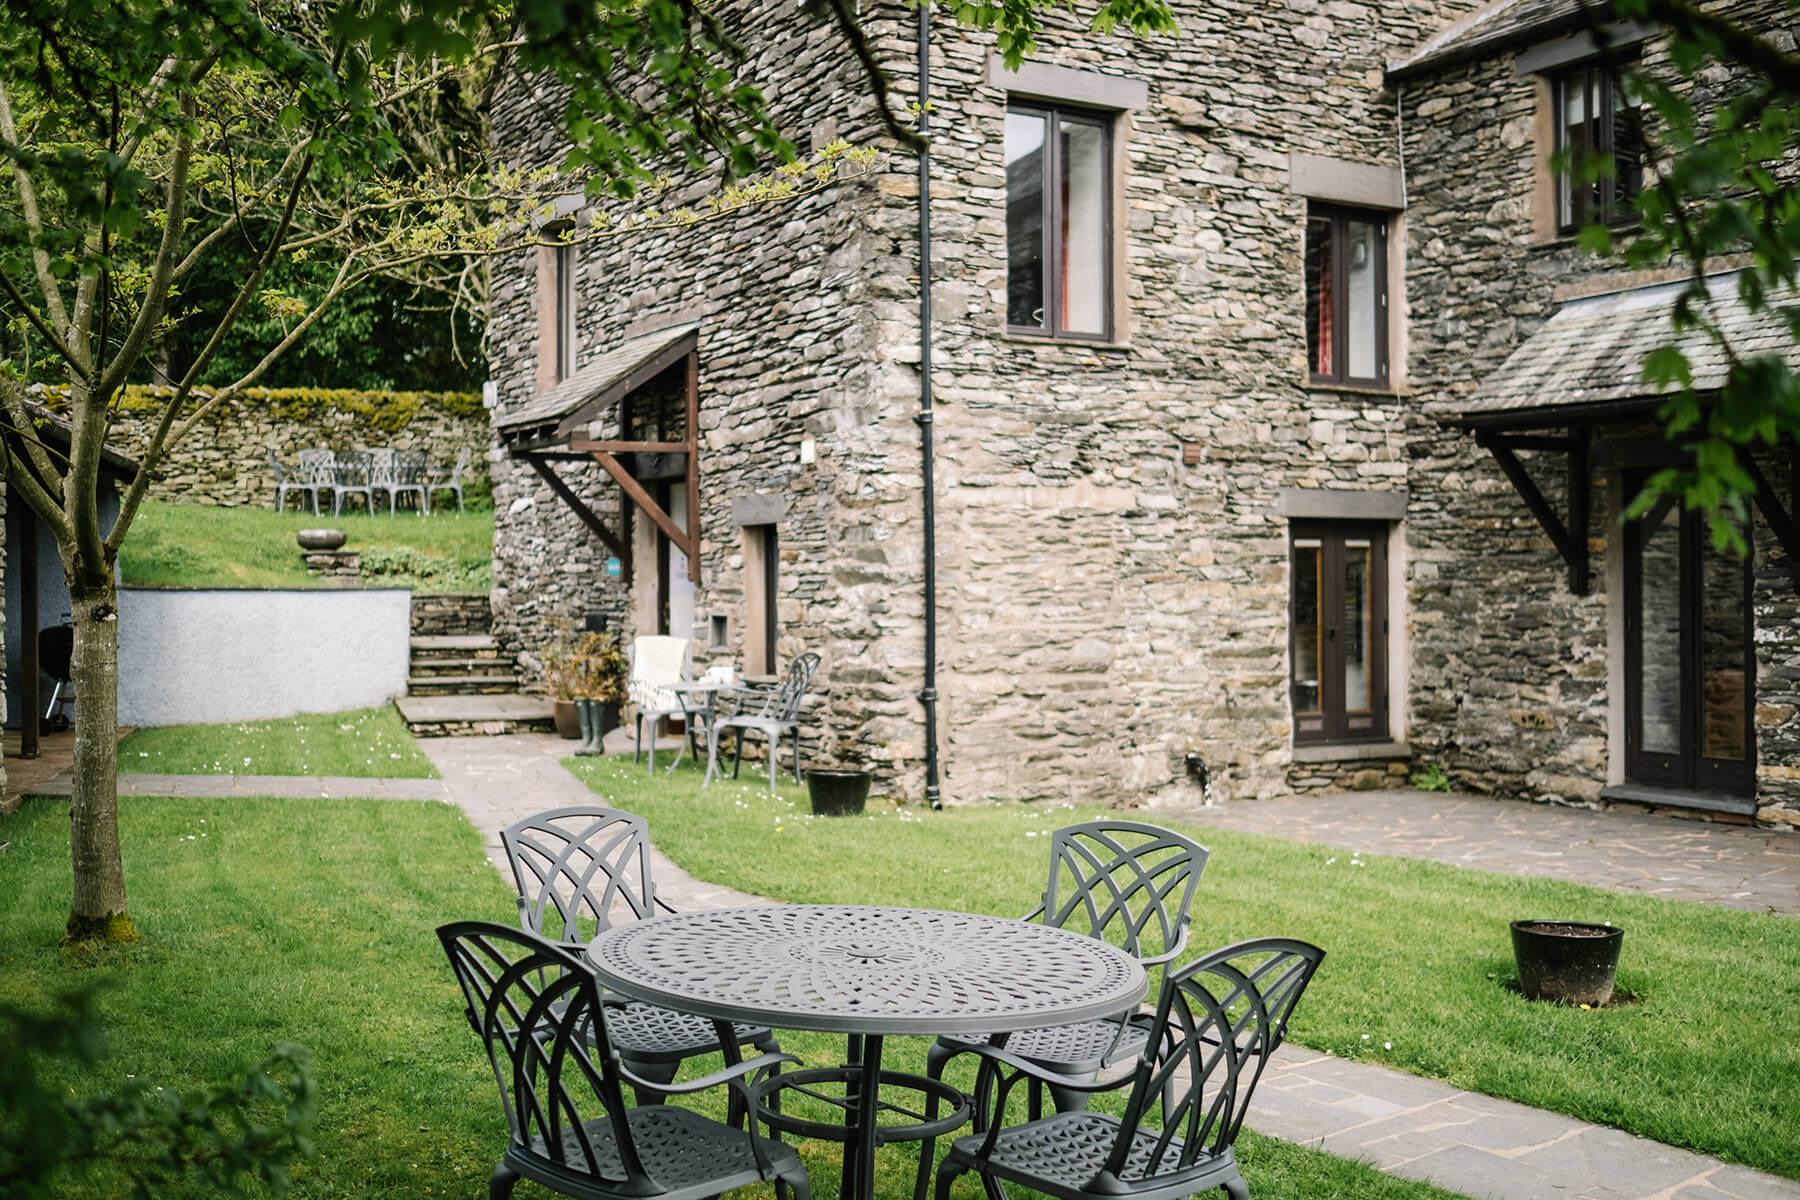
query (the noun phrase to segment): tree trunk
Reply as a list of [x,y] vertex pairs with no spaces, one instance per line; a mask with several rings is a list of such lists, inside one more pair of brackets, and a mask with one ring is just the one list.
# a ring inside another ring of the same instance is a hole
[[76,695],[74,780],[71,807],[73,893],[65,943],[88,941],[131,941],[136,933],[127,912],[118,821],[117,780],[117,589],[108,573],[84,586],[70,571],[75,651],[70,672]]

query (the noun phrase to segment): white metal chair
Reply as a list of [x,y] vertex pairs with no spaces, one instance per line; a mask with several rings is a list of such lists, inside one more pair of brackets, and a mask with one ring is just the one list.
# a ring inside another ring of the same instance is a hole
[[448,476],[438,476],[431,479],[427,486],[428,495],[432,495],[441,490],[452,491],[456,497],[459,513],[464,511],[463,483],[462,478],[471,456],[470,447],[464,446],[459,453],[453,469]]
[[679,715],[685,717],[687,712],[682,699],[671,687],[689,677],[691,639],[668,636],[643,636],[635,639],[632,645],[628,698],[637,708],[634,764],[642,751],[645,721],[650,723],[649,771],[654,774],[656,729],[663,718]]
[[720,771],[717,762],[720,735],[727,730],[735,733],[733,779],[739,771],[745,732],[760,732],[768,743],[768,778],[771,795],[775,787],[777,750],[782,736],[792,732],[795,783],[801,782],[799,716],[811,678],[821,662],[819,654],[807,652],[793,658],[777,687],[752,697],[741,711],[714,719],[708,730],[708,762],[703,787]]

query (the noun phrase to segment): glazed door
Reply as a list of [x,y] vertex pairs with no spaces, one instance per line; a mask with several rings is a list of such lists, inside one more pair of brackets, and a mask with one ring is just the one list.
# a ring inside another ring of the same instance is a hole
[[1627,529],[1626,613],[1627,772],[1632,781],[1695,789],[1746,793],[1754,790],[1754,658],[1751,633],[1750,562],[1713,549],[1704,516],[1666,499]]

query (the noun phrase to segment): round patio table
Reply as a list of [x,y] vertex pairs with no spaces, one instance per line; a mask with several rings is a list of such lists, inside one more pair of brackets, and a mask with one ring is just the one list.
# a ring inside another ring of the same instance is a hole
[[[942,1082],[881,1069],[882,1037],[979,1031],[998,1036],[1022,1029],[1115,1017],[1135,1007],[1148,992],[1145,974],[1137,959],[1104,942],[1075,932],[1025,921],[935,910],[851,905],[787,905],[684,913],[624,924],[604,932],[587,947],[599,982],[625,996],[713,1019],[850,1035],[849,1062],[841,1072],[827,1067],[778,1076],[780,1087],[835,1079],[845,1085],[844,1125],[828,1133],[811,1122],[785,1121],[788,1128],[844,1141],[843,1200],[872,1200],[874,1150],[878,1140],[931,1137],[946,1131],[936,1117],[897,1133],[877,1125],[882,1105],[879,1085],[919,1090],[932,1100],[955,1098],[959,1124],[967,1101]],[[785,1119],[765,1109],[763,1116],[781,1128]]]

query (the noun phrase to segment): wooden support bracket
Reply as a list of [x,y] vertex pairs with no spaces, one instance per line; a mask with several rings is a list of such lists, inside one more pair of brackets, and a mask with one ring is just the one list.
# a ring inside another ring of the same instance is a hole
[[[1585,428],[1560,438],[1532,437],[1513,438],[1494,433],[1477,434],[1477,443],[1490,452],[1568,565],[1568,586],[1575,595],[1587,595],[1590,588],[1587,546],[1588,437]],[[1568,454],[1567,475],[1569,483],[1570,511],[1568,523],[1555,511],[1517,457],[1516,449],[1560,450]]]
[[[1751,454],[1741,448],[1738,455],[1740,464],[1755,485],[1755,501],[1776,538],[1785,551],[1796,586],[1800,588],[1800,524],[1788,507],[1783,505],[1774,488]],[[1791,457],[1789,505],[1793,505],[1800,492],[1800,478],[1796,478],[1794,472],[1800,469],[1800,454]]]
[[537,455],[520,455],[534,470],[601,540],[611,553],[620,560],[622,580],[629,585],[632,575],[632,561],[628,542],[613,534],[603,521],[568,485],[549,464]]

